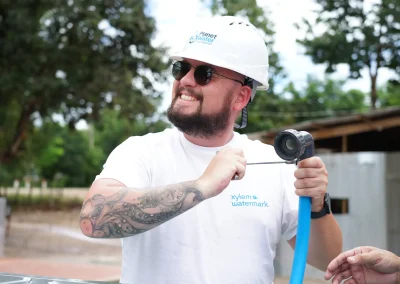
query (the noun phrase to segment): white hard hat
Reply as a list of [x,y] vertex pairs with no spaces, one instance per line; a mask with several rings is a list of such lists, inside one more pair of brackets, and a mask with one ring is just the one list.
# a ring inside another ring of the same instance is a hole
[[179,61],[185,58],[201,61],[217,66],[232,70],[254,80],[253,91],[251,98],[253,99],[256,89],[263,90],[268,89],[268,69],[269,65],[268,60],[268,51],[264,40],[258,30],[250,23],[239,18],[231,16],[223,16],[209,19],[205,19],[202,23],[198,24],[185,45],[182,51],[170,57],[173,59]]

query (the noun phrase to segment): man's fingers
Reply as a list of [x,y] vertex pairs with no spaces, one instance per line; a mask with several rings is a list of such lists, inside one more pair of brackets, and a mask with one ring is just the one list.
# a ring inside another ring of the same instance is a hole
[[364,253],[350,257],[347,258],[347,261],[351,264],[363,265],[372,266],[378,263],[381,259],[381,258],[378,252],[374,251],[370,251],[372,252]]
[[333,270],[327,270],[324,276],[325,280],[328,280],[332,278],[333,276],[338,274],[342,272],[350,269],[350,267],[351,267],[349,263],[345,262]]
[[351,278],[343,282],[343,284],[357,284],[357,282],[353,279],[355,278]]
[[347,262],[348,262],[347,258],[353,256],[354,256],[367,252],[371,251],[374,248],[372,247],[359,247],[343,252],[330,262],[328,266],[327,271],[333,271],[343,264]]
[[243,178],[245,174],[246,166],[239,162],[237,162],[236,166],[237,170],[236,174],[237,176],[238,177],[234,179],[241,179]]
[[246,166],[247,162],[246,158],[239,156],[241,157],[237,157],[237,161],[241,163],[243,166]]
[[341,272],[335,275],[335,276],[332,280],[332,284],[340,284],[341,282],[342,281],[350,277],[351,275],[352,277],[351,270],[349,269],[346,270]]
[[313,188],[319,186],[319,185],[321,182],[319,178],[305,178],[301,179],[297,179],[294,184],[295,188],[298,189]]
[[339,255],[329,263],[327,268],[327,272],[330,272],[330,274],[335,274],[332,272],[336,272],[336,271],[340,266],[346,262],[348,256],[344,253],[342,253]]
[[322,169],[312,168],[297,168],[299,169],[295,170],[294,175],[297,179],[310,178],[315,178],[319,176],[322,172]]
[[319,157],[314,156],[314,157],[309,158],[302,160],[297,164],[298,168],[320,168],[324,167],[324,163],[322,161]]

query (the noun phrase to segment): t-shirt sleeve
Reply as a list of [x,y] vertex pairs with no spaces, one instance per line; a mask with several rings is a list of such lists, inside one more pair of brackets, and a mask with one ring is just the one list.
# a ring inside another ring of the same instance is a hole
[[283,238],[286,240],[289,240],[296,236],[297,232],[298,219],[299,197],[295,193],[294,181],[295,182],[294,172],[297,168],[293,165],[285,165],[281,171],[281,176],[283,188],[282,224],[281,230]]
[[130,137],[112,151],[106,161],[100,174],[96,176],[95,180],[105,178],[114,179],[124,184],[125,186],[135,188],[144,188],[149,187],[150,181],[150,176],[146,162],[145,154],[148,149],[139,141],[138,137]]

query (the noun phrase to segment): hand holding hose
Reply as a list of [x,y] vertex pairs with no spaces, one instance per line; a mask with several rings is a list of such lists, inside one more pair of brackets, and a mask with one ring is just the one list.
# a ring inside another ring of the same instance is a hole
[[[306,162],[300,165],[301,170],[296,173],[298,175],[295,186],[297,190],[297,194],[301,195],[299,199],[298,226],[292,269],[290,280],[290,284],[299,284],[303,282],[307,258],[311,223],[311,205],[310,188],[318,188],[321,183],[321,178],[316,183],[313,179],[316,174],[313,165],[316,163],[314,158],[314,140],[310,133],[303,131],[299,132],[293,129],[288,129],[278,133],[274,141],[274,148],[279,157],[286,161],[291,161],[295,160],[299,162],[309,159],[313,159],[310,163]],[[314,205],[319,202],[319,195],[314,197]],[[318,190],[311,190],[313,194],[317,194]],[[319,173],[317,176],[321,176]]]
[[295,185],[294,183],[296,189],[295,193],[299,196],[311,197],[312,204],[311,205],[311,211],[315,212],[319,212],[323,208],[324,202],[324,196],[327,190],[328,180],[328,173],[326,169],[324,164],[320,158],[315,156],[303,160],[298,163],[298,167],[294,174],[296,178]]

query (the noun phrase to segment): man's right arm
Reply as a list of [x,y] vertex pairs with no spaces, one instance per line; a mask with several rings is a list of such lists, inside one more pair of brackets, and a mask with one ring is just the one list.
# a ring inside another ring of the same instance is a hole
[[99,179],[93,183],[89,191],[82,208],[80,216],[80,227],[82,231],[86,236],[96,238],[122,238],[132,236],[144,232],[157,226],[177,216],[205,200],[203,193],[199,189],[199,183],[195,181],[190,181],[158,188],[141,190],[129,188],[117,181],[112,179]]
[[208,198],[218,195],[228,186],[233,176],[238,175],[239,179],[243,178],[245,171],[246,161],[241,150],[235,149],[227,149],[219,152],[213,159],[203,174],[199,179],[161,187],[141,189],[129,188],[119,181],[108,178],[100,178],[93,183],[84,201],[80,216],[80,227],[85,236],[96,238],[122,238],[136,235],[151,229],[183,213]]

